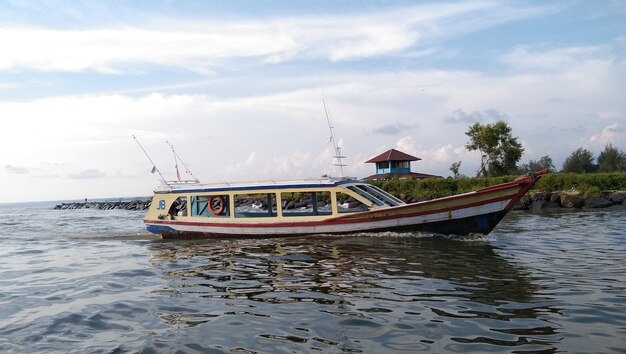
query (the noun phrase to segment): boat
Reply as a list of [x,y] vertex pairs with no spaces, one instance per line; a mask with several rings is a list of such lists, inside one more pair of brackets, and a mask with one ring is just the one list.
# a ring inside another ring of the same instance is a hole
[[354,178],[327,178],[281,181],[265,181],[230,183],[202,184],[195,181],[163,184],[155,189],[151,205],[144,219],[148,231],[166,237],[192,237],[196,236],[215,237],[281,237],[320,234],[345,234],[393,231],[404,232],[422,232],[451,235],[489,234],[502,219],[547,170],[543,170],[518,177],[511,181],[466,193],[413,203],[407,203],[371,184]]

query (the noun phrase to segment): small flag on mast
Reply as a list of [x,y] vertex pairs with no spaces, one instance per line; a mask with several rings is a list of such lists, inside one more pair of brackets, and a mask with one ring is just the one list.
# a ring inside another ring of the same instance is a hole
[[153,166],[151,170],[151,173],[154,174],[155,173],[157,169],[156,170],[156,166]]

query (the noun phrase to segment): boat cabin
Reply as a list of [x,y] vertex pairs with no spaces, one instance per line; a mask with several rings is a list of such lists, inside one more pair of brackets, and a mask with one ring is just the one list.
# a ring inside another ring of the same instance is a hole
[[378,188],[361,181],[352,179],[322,179],[279,182],[275,181],[221,184],[212,185],[193,183],[188,184],[172,183],[157,188],[144,221],[149,232],[160,234],[164,237],[211,236],[226,237],[255,236],[291,236],[317,234],[344,234],[358,232],[403,231],[419,231],[441,233],[451,235],[466,235],[474,233],[488,234],[512,207],[546,171],[520,177],[512,181],[466,193],[411,204],[407,204]]
[[357,180],[348,180],[321,179],[315,180],[272,182],[263,183],[259,182],[251,183],[207,185],[176,185],[162,186],[155,191],[151,207],[145,219],[172,220],[209,220],[228,222],[230,220],[240,221],[253,218],[308,219],[319,217],[323,218],[334,215],[367,211],[376,208],[390,207],[405,204],[401,200],[376,187]]

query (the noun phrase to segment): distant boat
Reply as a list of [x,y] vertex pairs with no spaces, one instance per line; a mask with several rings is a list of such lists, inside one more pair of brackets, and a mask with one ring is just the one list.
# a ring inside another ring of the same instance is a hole
[[159,186],[155,191],[150,208],[144,219],[148,231],[168,237],[188,237],[192,236],[235,237],[258,236],[262,237],[311,235],[316,234],[345,234],[363,232],[399,231],[404,232],[418,231],[449,235],[488,234],[547,170],[543,170],[519,177],[510,182],[495,185],[467,193],[408,204],[377,187],[360,180],[345,178],[331,178],[288,181],[269,181],[211,184],[190,183],[178,182]]

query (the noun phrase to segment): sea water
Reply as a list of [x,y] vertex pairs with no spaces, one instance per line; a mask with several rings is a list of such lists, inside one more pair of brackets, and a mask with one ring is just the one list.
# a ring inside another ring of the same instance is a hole
[[454,239],[431,234],[395,233],[262,239],[202,240],[162,240],[146,233],[142,222],[143,212],[116,210],[53,210],[54,203],[0,205],[0,352],[19,353],[380,353],[436,352],[577,353],[626,353],[626,209],[535,214],[513,211],[489,236]]

